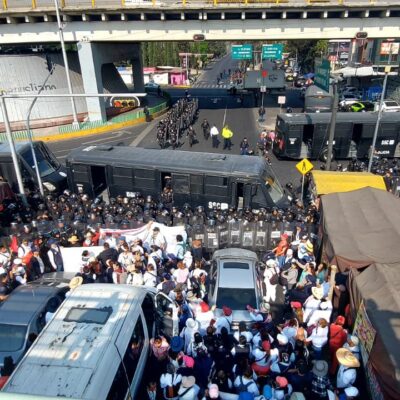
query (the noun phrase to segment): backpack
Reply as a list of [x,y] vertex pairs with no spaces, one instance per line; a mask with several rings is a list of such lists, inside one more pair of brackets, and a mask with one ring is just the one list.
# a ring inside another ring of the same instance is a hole
[[173,374],[172,377],[172,385],[166,387],[166,397],[169,398],[174,398],[178,396],[178,386],[180,385],[173,385],[174,380],[175,378],[175,374]]
[[277,285],[279,282],[279,276],[276,272],[275,270],[275,272],[269,279],[269,283],[272,285]]
[[248,391],[248,387],[254,382],[252,381],[251,381],[245,384],[243,381],[243,379],[241,375],[240,378],[240,383],[238,387],[237,388],[237,393],[239,394],[243,392],[247,392]]

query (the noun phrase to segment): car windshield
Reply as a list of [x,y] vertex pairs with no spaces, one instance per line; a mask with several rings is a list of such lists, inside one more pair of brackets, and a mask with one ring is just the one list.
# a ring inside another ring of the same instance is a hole
[[27,328],[26,326],[15,325],[5,324],[0,324],[0,352],[12,352],[20,350],[23,348],[25,340]]
[[271,198],[274,202],[275,203],[279,202],[283,197],[284,196],[284,192],[278,181],[275,176],[272,170],[266,171],[268,170],[265,170],[262,177],[264,183]]
[[[35,146],[35,151],[37,162],[41,177],[44,177],[56,171],[58,166],[54,160],[48,155],[46,151],[39,146]],[[21,153],[22,158],[27,162],[30,167],[34,170],[34,164],[31,149],[28,149]]]
[[216,303],[217,308],[222,308],[224,305],[229,307],[234,310],[245,310],[248,304],[256,304],[256,294],[254,288],[243,289],[231,288],[222,288],[218,288]]

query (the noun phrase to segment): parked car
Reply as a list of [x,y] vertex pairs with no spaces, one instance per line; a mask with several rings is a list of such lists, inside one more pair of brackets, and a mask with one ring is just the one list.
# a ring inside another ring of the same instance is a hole
[[352,94],[343,94],[340,98],[339,104],[339,108],[341,109],[345,109],[345,107],[360,101],[360,98]]
[[222,307],[226,306],[232,309],[232,328],[236,330],[240,321],[251,322],[251,318],[249,312],[246,308],[248,304],[257,309],[262,302],[263,294],[263,288],[261,284],[260,273],[258,269],[258,259],[256,253],[248,250],[232,248],[218,250],[214,252],[212,263],[210,270],[210,279],[209,296],[210,304],[216,306],[216,316],[222,315]]
[[[382,111],[387,112],[396,112],[400,111],[400,107],[399,103],[393,100],[386,100],[384,101],[383,102]],[[379,103],[378,106],[376,107],[379,107]]]
[[44,278],[44,280],[34,281],[24,286],[18,286],[0,306],[0,364],[2,367],[5,357],[11,356],[15,364],[20,361],[32,343],[32,337],[36,337],[46,325],[46,312],[50,310],[53,312],[59,307],[65,298],[65,294],[69,289],[68,283],[52,279],[51,282]]
[[342,96],[345,95],[353,95],[356,97],[361,97],[361,93],[360,89],[353,86],[348,86],[343,88],[339,91]]
[[301,88],[305,86],[307,81],[307,79],[303,77],[300,77],[295,80],[295,87],[297,87]]
[[373,102],[365,101],[361,101],[359,102],[355,102],[344,107],[342,111],[353,112],[371,112],[375,110],[375,103]]

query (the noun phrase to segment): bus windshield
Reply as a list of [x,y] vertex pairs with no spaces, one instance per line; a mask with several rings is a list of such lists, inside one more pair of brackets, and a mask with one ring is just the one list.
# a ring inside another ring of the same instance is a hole
[[[53,159],[48,153],[44,147],[35,145],[34,146],[37,162],[41,177],[44,177],[56,171],[59,166],[56,160]],[[28,164],[33,170],[35,169],[32,154],[31,149],[28,149],[21,153],[21,156]]]
[[280,201],[283,198],[284,194],[283,188],[281,186],[279,182],[276,178],[275,175],[272,170],[267,171],[266,169],[262,175],[262,179],[272,200],[276,203]]

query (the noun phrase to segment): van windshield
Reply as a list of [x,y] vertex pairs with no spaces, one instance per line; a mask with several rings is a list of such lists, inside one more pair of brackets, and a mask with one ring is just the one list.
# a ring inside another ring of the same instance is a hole
[[17,351],[23,348],[25,340],[27,327],[26,326],[5,324],[0,324],[0,352],[12,352]]
[[[40,146],[35,145],[34,147],[38,166],[40,172],[40,176],[43,177],[49,175],[57,170],[59,166],[55,160],[49,155],[45,149]],[[29,147],[28,149],[21,153],[21,157],[27,162],[30,167],[34,170],[34,163],[31,150]]]
[[284,195],[284,191],[272,170],[266,171],[268,170],[265,170],[262,175],[262,179],[269,194],[274,203],[278,202],[282,199]]

